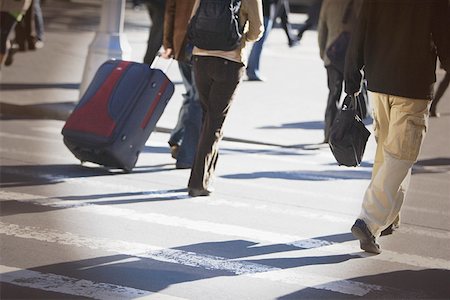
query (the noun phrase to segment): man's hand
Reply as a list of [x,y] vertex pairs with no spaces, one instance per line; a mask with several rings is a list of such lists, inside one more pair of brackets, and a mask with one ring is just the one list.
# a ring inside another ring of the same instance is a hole
[[171,49],[173,48],[166,48],[168,49],[163,49],[165,50],[161,53],[161,57],[166,58],[164,59],[169,59],[172,55],[173,50]]

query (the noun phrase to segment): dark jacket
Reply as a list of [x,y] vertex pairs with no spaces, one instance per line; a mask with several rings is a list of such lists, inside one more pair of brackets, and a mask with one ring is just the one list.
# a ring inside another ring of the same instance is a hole
[[364,69],[369,91],[415,99],[431,99],[433,94],[433,86],[436,79],[436,57],[438,56],[445,70],[449,71],[450,61],[450,51],[449,47],[450,37],[450,25],[447,0],[364,0],[359,21],[354,33],[346,56],[345,77],[345,90],[347,94],[353,94],[360,89],[361,74],[360,70]]

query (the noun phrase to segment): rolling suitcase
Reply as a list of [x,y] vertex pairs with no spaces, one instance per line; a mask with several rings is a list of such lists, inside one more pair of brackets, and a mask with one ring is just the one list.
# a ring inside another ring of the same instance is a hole
[[174,85],[161,70],[152,68],[145,64],[119,60],[109,60],[100,66],[85,93],[67,120],[62,130],[65,146],[82,162],[93,162],[106,167],[122,169],[129,173],[134,167],[140,154],[147,140],[154,129],[174,91]]

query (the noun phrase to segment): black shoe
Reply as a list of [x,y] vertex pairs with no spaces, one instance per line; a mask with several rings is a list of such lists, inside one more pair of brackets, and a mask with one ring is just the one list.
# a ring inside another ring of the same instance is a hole
[[205,196],[209,196],[211,193],[212,192],[206,189],[202,189],[188,188],[188,192],[189,196],[194,197]]
[[293,38],[295,39],[289,39],[288,43],[289,47],[293,47],[299,45],[300,42],[298,38]]
[[360,248],[366,252],[378,254],[382,252],[378,244],[376,243],[375,238],[369,230],[366,223],[362,220],[361,219],[357,219],[351,229],[352,234],[360,241]]
[[12,65],[12,64],[14,60],[14,55],[16,51],[14,48],[12,48],[8,51],[5,61],[5,66],[9,66]]
[[389,235],[391,234],[399,228],[399,225],[397,224],[392,224],[390,225],[381,232],[380,236],[384,236]]

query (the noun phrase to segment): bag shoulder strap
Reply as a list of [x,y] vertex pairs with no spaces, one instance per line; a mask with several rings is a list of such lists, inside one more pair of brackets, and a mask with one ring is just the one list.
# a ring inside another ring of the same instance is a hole
[[351,1],[347,4],[344,15],[343,14],[342,23],[346,25],[351,15],[353,8],[353,4],[354,0],[349,0]]

